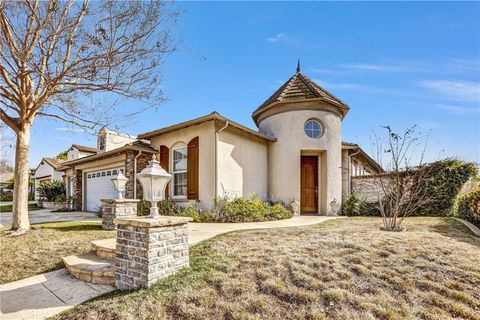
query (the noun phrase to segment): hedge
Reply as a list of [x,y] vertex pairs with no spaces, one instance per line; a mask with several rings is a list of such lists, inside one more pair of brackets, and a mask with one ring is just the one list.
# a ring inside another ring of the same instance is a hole
[[480,227],[480,186],[475,189],[467,194],[463,196],[459,199],[458,212],[459,217],[471,222],[476,225]]
[[[415,174],[427,174],[422,180],[421,192],[425,192],[427,197],[431,199],[428,203],[419,207],[413,214],[416,216],[453,216],[457,215],[460,195],[463,185],[470,179],[477,179],[478,175],[478,169],[476,164],[471,162],[465,162],[455,159],[444,159],[419,167],[416,171],[410,172],[415,178]],[[380,214],[376,203],[369,203],[364,198],[357,194],[351,194],[346,197],[343,203],[342,211],[344,215],[370,215],[379,216]]]

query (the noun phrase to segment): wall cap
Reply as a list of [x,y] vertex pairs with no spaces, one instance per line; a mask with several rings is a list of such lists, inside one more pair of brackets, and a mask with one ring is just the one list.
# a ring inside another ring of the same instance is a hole
[[110,203],[137,203],[141,201],[142,200],[136,199],[101,199],[101,202]]
[[185,224],[194,219],[188,217],[166,216],[161,216],[158,218],[139,217],[123,218],[116,218],[114,222],[118,225],[133,225],[131,226],[150,228],[154,227],[171,226],[176,225]]

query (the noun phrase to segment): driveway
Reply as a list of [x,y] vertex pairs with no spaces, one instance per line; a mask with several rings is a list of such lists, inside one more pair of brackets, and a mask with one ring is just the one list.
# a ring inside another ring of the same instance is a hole
[[[40,223],[60,221],[102,221],[95,213],[87,212],[51,212],[47,209],[41,209],[39,210],[29,212],[29,219],[31,224]],[[5,212],[0,214],[0,227],[7,227],[11,226],[12,220],[12,212]]]

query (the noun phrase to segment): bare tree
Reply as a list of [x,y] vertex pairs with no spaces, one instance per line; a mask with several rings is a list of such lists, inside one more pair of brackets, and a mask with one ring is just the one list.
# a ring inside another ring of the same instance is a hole
[[377,162],[385,169],[386,174],[378,174],[373,176],[373,182],[377,197],[377,206],[382,218],[383,225],[382,229],[392,231],[398,231],[403,229],[401,225],[405,218],[411,215],[421,207],[427,204],[432,200],[427,190],[426,186],[431,178],[431,167],[424,164],[424,158],[428,142],[428,135],[424,137],[417,131],[417,127],[413,126],[407,129],[401,134],[394,132],[390,126],[383,126],[387,134],[387,138],[383,139],[377,135],[373,135],[372,144]]
[[[89,3],[89,1],[26,0],[20,1],[0,2],[1,47],[0,52],[0,119],[16,133],[15,180],[12,229],[19,235],[29,229],[28,213],[27,209],[30,131],[36,117],[40,116],[62,121],[91,131],[120,119],[112,111],[116,105],[92,102],[101,93],[109,92],[121,97],[137,99],[139,107],[122,115],[122,119],[136,114],[151,106],[151,102],[160,103],[165,99],[159,86],[160,78],[159,65],[164,57],[175,50],[170,29],[178,14],[167,1],[115,1],[111,0]],[[110,94],[106,94],[107,99],[114,101]]]

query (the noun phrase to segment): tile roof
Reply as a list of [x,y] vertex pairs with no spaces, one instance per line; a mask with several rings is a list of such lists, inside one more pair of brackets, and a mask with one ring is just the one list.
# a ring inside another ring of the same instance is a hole
[[80,151],[92,153],[96,153],[97,151],[97,149],[93,147],[90,147],[77,144],[72,144],[71,148],[72,147],[75,148]]
[[298,100],[321,99],[343,108],[349,109],[348,105],[312,80],[298,71],[289,79],[272,95],[259,106],[253,113],[254,115],[260,111],[265,109],[275,103],[294,101]]
[[357,151],[359,156],[363,157],[372,167],[378,171],[378,173],[384,173],[385,171],[382,166],[367,153],[357,144],[348,142],[342,141],[342,149],[352,149]]
[[62,164],[65,161],[63,160],[62,160],[54,158],[49,158],[45,157],[42,159],[55,169],[59,168]]

